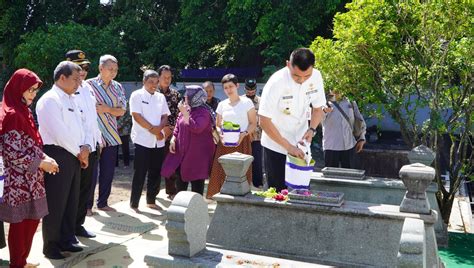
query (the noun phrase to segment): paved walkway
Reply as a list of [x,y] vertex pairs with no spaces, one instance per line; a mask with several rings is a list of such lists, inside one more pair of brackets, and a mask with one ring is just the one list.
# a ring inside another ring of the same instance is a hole
[[[40,263],[39,267],[65,267],[98,268],[106,267],[111,268],[138,267],[147,267],[144,259],[147,254],[166,254],[168,241],[165,226],[166,215],[164,211],[153,210],[145,207],[140,207],[140,213],[135,212],[129,208],[128,202],[124,201],[113,205],[117,212],[108,212],[98,211],[93,217],[87,217],[85,225],[86,229],[95,233],[98,237],[91,239],[79,238],[80,244],[85,250],[78,253],[64,253],[68,257],[64,260],[50,260],[45,258],[42,253],[42,234],[40,230],[35,234],[32,250],[28,259],[28,263]],[[206,251],[199,254],[195,257],[196,261],[207,263],[205,267],[244,267],[275,268],[330,267],[326,266],[300,262],[219,249],[209,247]],[[157,203],[166,209],[171,204],[165,197],[164,191],[161,191]],[[168,256],[170,265],[173,268],[173,264],[187,262],[187,258]],[[209,201],[208,207],[211,218],[216,206],[215,202]],[[0,258],[8,256],[8,247],[0,250]],[[152,263],[154,258],[149,258]]]
[[[166,217],[164,211],[153,210],[145,207],[144,196],[142,196],[141,213],[136,213],[129,208],[128,201],[120,202],[113,205],[117,212],[108,212],[98,211],[93,217],[87,217],[85,225],[86,229],[96,233],[98,237],[91,239],[79,238],[80,242],[80,246],[84,246],[84,251],[77,253],[65,253],[68,257],[64,260],[52,260],[46,259],[42,253],[42,247],[43,243],[41,229],[35,234],[33,245],[28,261],[30,263],[39,263],[41,267],[109,267],[113,268],[130,267],[146,267],[144,260],[145,255],[156,249],[167,245],[167,234],[164,226]],[[170,206],[170,202],[165,196],[165,192],[161,190],[156,203],[165,208]],[[0,250],[0,259],[9,259],[8,247]],[[212,216],[215,206],[215,202],[211,202],[208,207]]]
[[[80,238],[80,245],[84,247],[84,251],[79,253],[66,253],[68,257],[64,260],[58,260],[52,261],[45,258],[42,253],[42,238],[41,227],[35,235],[32,249],[28,261],[32,263],[39,263],[41,267],[85,267],[90,268],[109,267],[113,268],[132,267],[148,267],[144,261],[145,255],[166,248],[168,243],[166,230],[164,225],[166,218],[164,211],[154,210],[144,207],[144,195],[142,201],[141,213],[136,213],[128,207],[128,201],[119,202],[113,205],[117,212],[105,212],[99,211],[92,217],[87,217],[85,225],[87,229],[97,234],[95,239],[86,239]],[[276,267],[312,267],[317,265],[289,262],[284,260],[258,256],[229,251],[221,254],[222,262],[221,267]],[[462,203],[460,206],[455,204],[451,220],[451,229],[460,229],[466,218],[467,214]],[[165,191],[160,191],[157,202],[161,207],[168,208],[171,202],[165,196]],[[8,259],[8,248],[0,249],[0,259]],[[215,203],[210,201],[208,206],[211,217],[215,208]]]

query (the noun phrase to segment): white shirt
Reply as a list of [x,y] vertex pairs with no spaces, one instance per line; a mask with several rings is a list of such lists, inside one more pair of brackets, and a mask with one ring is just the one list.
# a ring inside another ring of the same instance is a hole
[[137,90],[132,93],[129,101],[130,105],[130,113],[132,116],[132,121],[131,138],[134,143],[149,148],[160,148],[165,146],[165,139],[159,140],[151,133],[149,131],[138,124],[133,117],[132,113],[138,113],[151,124],[155,126],[161,124],[161,115],[170,115],[170,111],[167,104],[165,96],[162,93],[158,92],[151,94],[143,88]]
[[[354,137],[352,127],[354,124],[355,117],[354,116],[354,108],[358,109],[357,106],[353,107],[351,103],[345,98],[337,103],[346,114],[351,122],[351,126],[349,124],[337,107],[333,104],[332,105],[333,110],[325,115],[324,119],[322,123],[323,137],[322,142],[323,150],[328,150],[341,151],[348,150],[354,147],[356,143],[356,139]],[[365,136],[365,132],[362,135],[363,138]]]
[[75,93],[75,102],[81,114],[81,118],[84,130],[85,135],[83,144],[87,144],[91,146],[93,153],[96,149],[97,143],[102,143],[101,134],[98,123],[98,117],[96,109],[96,104],[97,102],[92,88],[87,82],[83,81],[78,89]]
[[244,97],[239,97],[240,101],[233,106],[230,104],[230,100],[226,99],[220,102],[217,107],[216,113],[222,116],[222,122],[227,121],[240,125],[240,131],[242,132],[247,130],[249,124],[248,115],[248,111],[255,107],[253,103],[249,98]]
[[[310,103],[314,109],[325,105],[326,101],[324,92],[323,81],[321,74],[318,70],[314,69],[310,78],[301,84],[296,83],[291,76],[289,69],[286,67],[281,69],[272,75],[264,87],[260,101],[260,106],[257,114],[270,118],[280,134],[292,144],[295,145],[300,141],[309,127],[308,122],[311,118],[311,112]],[[287,150],[283,147],[274,141],[263,131],[261,141],[262,146],[279,153],[283,154],[287,154]]]
[[80,147],[83,143],[85,135],[84,135],[80,111],[76,106],[74,98],[76,96],[66,94],[64,91],[55,85],[42,96],[37,103],[36,110],[39,126],[39,131],[45,145],[56,145],[63,148],[75,156],[77,156],[80,152]]

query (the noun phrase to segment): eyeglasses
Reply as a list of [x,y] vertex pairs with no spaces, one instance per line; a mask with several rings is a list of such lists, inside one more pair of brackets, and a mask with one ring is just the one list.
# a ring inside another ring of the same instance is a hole
[[88,72],[89,70],[89,65],[85,64],[86,65],[80,65],[80,67],[81,67],[83,71]]
[[38,93],[40,90],[39,86],[38,88],[32,88],[28,89],[28,92],[31,93]]

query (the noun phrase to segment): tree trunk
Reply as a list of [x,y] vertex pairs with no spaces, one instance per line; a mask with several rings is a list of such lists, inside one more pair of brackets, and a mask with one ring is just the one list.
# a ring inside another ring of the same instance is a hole
[[450,215],[452,210],[453,203],[455,198],[455,195],[453,194],[450,194],[443,196],[441,200],[440,200],[438,195],[438,204],[440,207],[441,216],[444,223],[449,224]]

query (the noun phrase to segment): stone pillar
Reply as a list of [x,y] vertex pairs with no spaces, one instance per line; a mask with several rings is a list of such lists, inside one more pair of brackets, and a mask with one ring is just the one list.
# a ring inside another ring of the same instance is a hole
[[207,225],[209,221],[208,210],[207,204],[201,195],[193,192],[183,191],[177,194],[173,200],[171,205],[167,211],[167,216],[166,229],[168,232],[168,237],[169,241],[168,246],[168,254],[189,257],[193,256],[206,248]]
[[220,193],[224,194],[233,195],[238,195],[243,196],[250,192],[250,186],[247,179],[246,174],[254,158],[252,156],[239,153],[232,153],[219,157],[218,161],[222,166],[226,175],[225,181],[221,189]]
[[401,203],[400,208],[400,212],[404,212],[426,214],[430,214],[430,207],[429,203],[427,199],[426,190],[431,182],[435,176],[435,169],[419,163],[412,164],[403,166],[400,170],[399,175],[407,189],[407,191]]
[[410,162],[410,163],[414,164],[415,163],[420,163],[425,165],[430,166],[435,158],[436,155],[431,149],[424,145],[419,145],[411,150],[408,154],[408,158]]
[[400,241],[400,246],[399,251],[397,257],[397,267],[411,268],[422,267],[426,267],[426,248],[425,229],[423,220],[416,219],[410,218],[406,218],[404,222],[401,236]]

